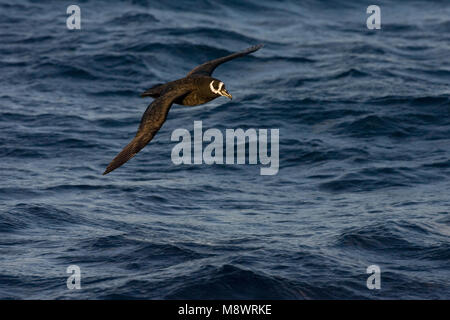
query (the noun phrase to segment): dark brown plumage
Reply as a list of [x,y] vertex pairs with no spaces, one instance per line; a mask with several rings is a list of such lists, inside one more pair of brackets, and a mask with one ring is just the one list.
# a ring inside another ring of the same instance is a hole
[[111,162],[106,169],[103,174],[104,175],[116,169],[133,157],[144,147],[150,142],[166,120],[168,112],[173,103],[184,105],[192,106],[206,103],[218,97],[223,96],[232,98],[226,89],[224,83],[217,79],[211,77],[214,70],[221,64],[236,58],[244,56],[260,49],[263,45],[257,45],[236,53],[217,59],[205,63],[191,70],[185,78],[162,84],[157,85],[145,91],[141,96],[145,97],[149,96],[155,99],[148,107],[143,115],[137,132],[134,138]]
[[129,160],[151,141],[154,136],[159,130],[165,121],[168,113],[175,99],[179,98],[189,92],[187,88],[177,88],[154,100],[148,107],[142,117],[138,130],[134,139],[113,159],[104,172],[103,175],[108,173],[119,167]]

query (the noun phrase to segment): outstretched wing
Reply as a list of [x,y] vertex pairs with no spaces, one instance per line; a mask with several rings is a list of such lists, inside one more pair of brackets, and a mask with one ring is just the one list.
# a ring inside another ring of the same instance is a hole
[[260,49],[260,48],[264,45],[260,44],[251,47],[245,50],[220,58],[210,61],[198,66],[189,72],[187,76],[196,75],[204,75],[211,76],[214,70],[221,64],[236,58],[244,56],[256,51]]
[[125,163],[134,156],[149,143],[162,126],[166,119],[171,106],[176,99],[189,93],[189,90],[185,88],[178,88],[170,91],[153,101],[148,107],[143,115],[137,132],[135,137],[110,163],[103,174],[104,175],[116,169]]

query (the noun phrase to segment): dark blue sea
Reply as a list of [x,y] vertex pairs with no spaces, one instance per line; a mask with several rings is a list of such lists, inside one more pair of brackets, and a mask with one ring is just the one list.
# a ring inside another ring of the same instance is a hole
[[[366,28],[368,2],[336,0],[326,1],[207,0],[195,1],[0,1],[0,299],[450,299],[450,1],[375,1],[381,10],[381,29]],[[173,106],[166,122],[153,141],[125,165],[102,177],[107,164],[135,135],[140,119],[151,100],[138,95],[153,85],[184,77],[196,65],[261,43],[265,45],[261,50],[218,67],[213,76],[225,82],[234,100],[223,98],[196,107]],[[279,170],[277,175],[260,175],[260,165],[230,165],[224,164],[176,165],[171,161],[172,132],[179,127],[193,132],[194,121],[202,121],[203,129],[279,129]],[[81,8],[81,30],[68,30],[66,8],[73,3]],[[81,289],[67,289],[67,268],[73,264],[81,269]],[[367,266],[379,266],[381,289],[367,288]]]

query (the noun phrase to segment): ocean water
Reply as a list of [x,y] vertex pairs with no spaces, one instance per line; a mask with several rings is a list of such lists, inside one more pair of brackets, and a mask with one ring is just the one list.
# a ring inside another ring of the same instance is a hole
[[[381,10],[381,30],[367,30],[367,1],[265,1],[101,1],[0,1],[0,299],[450,299],[450,3],[446,1],[376,1]],[[250,56],[224,64],[213,75],[225,82],[234,100],[220,98],[199,107],[173,106],[166,122],[153,141],[134,158],[109,175],[101,176],[107,164],[133,137],[141,117],[151,99],[140,99],[139,94],[154,84],[179,79],[198,64],[261,43],[266,46]],[[202,121],[203,129],[279,129],[279,173],[273,176],[260,175],[260,165],[173,165],[171,133],[178,127],[193,131],[194,121]],[[81,30],[67,30],[67,5],[76,3],[81,9]],[[372,264],[380,267],[381,289],[368,290],[366,268]],[[81,268],[81,290],[69,290],[66,284],[70,264]]]

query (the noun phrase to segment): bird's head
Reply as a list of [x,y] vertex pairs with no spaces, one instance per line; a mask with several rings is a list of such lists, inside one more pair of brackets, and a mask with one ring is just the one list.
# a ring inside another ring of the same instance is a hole
[[231,100],[232,99],[232,95],[226,90],[225,85],[222,81],[216,80],[214,80],[210,82],[209,87],[212,93],[216,95],[217,96],[222,96],[227,97]]

